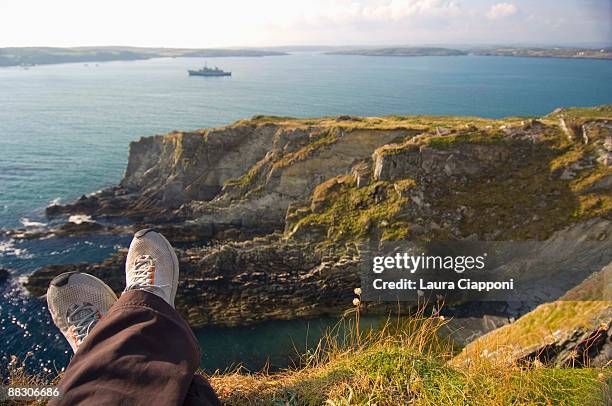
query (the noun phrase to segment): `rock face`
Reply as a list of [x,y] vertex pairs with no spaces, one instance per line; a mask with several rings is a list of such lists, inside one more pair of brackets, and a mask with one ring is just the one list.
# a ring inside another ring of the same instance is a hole
[[226,181],[240,176],[270,151],[278,129],[272,125],[253,126],[249,125],[239,125],[217,130],[211,130],[193,133],[173,133],[165,136],[147,137],[130,144],[128,164],[124,178],[120,186],[128,191],[148,192],[151,203],[164,207],[175,208],[183,203],[195,200],[210,200],[217,195]]
[[414,134],[413,130],[408,129],[386,130],[370,129],[316,128],[305,130],[278,131],[272,150],[245,175],[237,180],[226,183],[220,194],[209,204],[193,204],[193,213],[202,221],[218,221],[221,217],[225,223],[238,223],[246,227],[256,227],[263,222],[277,225],[281,230],[289,204],[306,204],[315,187],[329,178],[348,172],[356,162],[369,158],[373,150],[380,146],[397,139],[404,139]]
[[49,215],[78,212],[87,214],[123,216],[137,218],[148,216],[158,216],[178,208],[183,204],[194,200],[207,201],[213,199],[221,190],[225,181],[240,176],[265,155],[272,147],[277,128],[272,125],[236,125],[217,130],[207,130],[191,133],[173,133],[163,136],[145,137],[130,144],[128,163],[125,175],[119,186],[94,194],[82,197],[72,205],[64,206],[52,206],[46,210]]
[[[340,313],[353,298],[352,288],[359,286],[358,263],[355,252],[348,251],[341,255],[333,251],[325,252],[303,243],[293,243],[269,237],[252,241],[205,248],[177,249],[181,269],[176,306],[186,320],[194,327],[212,324],[228,326],[243,325],[270,319],[288,319]],[[53,265],[42,269],[30,277],[26,286],[33,295],[43,295],[51,279],[64,272],[77,271],[89,273],[102,279],[119,294],[124,288],[124,265],[127,252],[123,250],[100,264]]]
[[[337,313],[350,306],[353,288],[358,285],[358,254],[353,247],[358,241],[406,239],[416,241],[471,239],[492,240],[547,240],[573,225],[580,240],[595,221],[602,230],[594,239],[608,240],[612,234],[609,221],[612,204],[609,163],[612,109],[606,107],[592,110],[563,110],[537,120],[506,119],[500,120],[454,117],[411,117],[291,119],[260,116],[222,128],[146,137],[131,144],[125,177],[119,185],[79,199],[71,205],[48,207],[47,215],[86,214],[105,225],[100,230],[96,223],[49,231],[61,235],[105,232],[128,233],[145,226],[155,226],[175,244],[180,243],[181,277],[177,307],[193,325],[219,324],[228,325],[246,324],[267,319],[283,319]],[[36,295],[43,294],[51,277],[64,271],[78,269],[97,274],[119,291],[123,288],[122,262],[126,253],[120,252],[102,263],[43,267],[31,276],[27,287]],[[108,224],[115,217],[129,217],[135,225]],[[588,138],[565,135],[571,126]]]
[[497,145],[487,145],[471,144],[459,145],[455,148],[447,150],[439,149],[429,146],[419,146],[413,143],[408,143],[405,148],[397,147],[381,148],[374,153],[374,171],[373,176],[375,180],[391,181],[408,177],[406,176],[416,177],[423,174],[431,174],[435,176],[453,177],[464,176],[472,176],[482,172],[498,170],[501,166],[508,165],[511,152],[511,148]]

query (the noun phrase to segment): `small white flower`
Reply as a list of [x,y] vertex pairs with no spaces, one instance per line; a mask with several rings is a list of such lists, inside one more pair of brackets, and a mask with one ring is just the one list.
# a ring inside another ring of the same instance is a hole
[[354,298],[353,301],[353,305],[355,306],[359,306],[360,304],[360,300],[358,298]]
[[355,288],[354,290],[354,294],[358,296],[360,296],[362,292],[361,288],[357,287],[359,288]]

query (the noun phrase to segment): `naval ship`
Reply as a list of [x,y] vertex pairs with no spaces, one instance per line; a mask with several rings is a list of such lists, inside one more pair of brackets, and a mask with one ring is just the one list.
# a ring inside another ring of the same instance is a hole
[[206,66],[202,68],[197,70],[188,70],[189,75],[192,76],[231,76],[231,72],[227,72],[217,67],[211,68],[209,68]]

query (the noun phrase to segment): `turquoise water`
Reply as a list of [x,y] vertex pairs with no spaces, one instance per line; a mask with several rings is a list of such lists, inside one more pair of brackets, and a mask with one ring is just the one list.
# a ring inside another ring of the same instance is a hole
[[[545,114],[560,106],[588,106],[612,102],[612,61],[489,57],[479,56],[399,58],[297,54],[288,56],[260,58],[218,58],[207,61],[234,73],[230,78],[189,77],[185,70],[204,65],[205,60],[196,58],[159,59],[140,61],[39,66],[26,70],[18,68],[0,68],[0,228],[44,225],[43,209],[52,201],[69,201],[82,194],[115,184],[120,180],[126,164],[128,143],[140,136],[220,125],[257,114],[309,117],[344,114],[366,115],[415,114],[474,115],[490,117]],[[16,278],[0,289],[0,355],[35,353],[28,361],[32,368],[62,367],[66,364],[68,347],[53,327],[42,302],[24,297]],[[202,364],[209,369],[222,369],[240,360],[250,360],[250,366],[262,365],[268,357],[279,365],[293,349],[289,343],[305,339],[308,322],[278,322],[246,329],[224,329],[199,332],[202,343],[210,349]],[[97,261],[128,242],[128,237],[98,237],[86,239],[51,239],[33,242],[0,241],[0,268],[9,268],[14,276],[24,275],[45,264]],[[333,321],[321,319],[313,322],[319,329]],[[274,337],[283,345],[265,346]],[[224,349],[223,342],[233,343]],[[255,348],[251,340],[259,340]]]

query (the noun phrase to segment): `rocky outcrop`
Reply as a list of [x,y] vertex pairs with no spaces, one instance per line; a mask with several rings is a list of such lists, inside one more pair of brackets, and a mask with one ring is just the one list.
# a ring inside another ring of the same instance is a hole
[[[219,324],[234,325],[269,319],[303,317],[338,312],[350,305],[353,288],[358,285],[356,242],[367,240],[550,240],[560,233],[573,231],[577,240],[598,229],[603,232],[592,238],[609,241],[612,198],[609,179],[612,173],[608,163],[611,113],[605,110],[565,110],[537,120],[508,119],[500,120],[454,117],[417,117],[290,119],[261,116],[222,128],[147,137],[131,144],[126,174],[120,185],[80,198],[71,205],[48,207],[48,215],[89,214],[93,220],[84,225],[69,224],[48,232],[60,235],[95,233],[129,233],[140,227],[153,226],[183,247],[178,250],[182,269],[177,307],[193,325]],[[121,290],[123,252],[100,264],[50,266],[32,274],[27,287],[36,295],[43,294],[51,277],[66,270],[78,269],[94,273]],[[565,136],[558,114],[577,124],[588,140]],[[565,281],[560,285],[552,284],[557,296],[580,281]],[[131,224],[113,223],[113,217],[130,217]],[[28,233],[10,232],[14,239]],[[548,300],[552,294],[537,300]]]
[[612,306],[599,315],[597,320],[601,320],[597,326],[591,327],[580,327],[560,337],[552,343],[544,345],[537,345],[527,350],[516,359],[519,361],[531,364],[536,360],[543,364],[558,367],[606,367],[612,358]]
[[578,367],[585,366],[600,367],[607,366],[612,356],[612,341],[610,329],[612,325],[612,292],[610,282],[612,274],[612,262],[600,271],[594,273],[554,302],[543,304],[510,324],[488,333],[466,346],[452,363],[469,363],[472,356],[484,356],[503,363],[545,364],[560,367]]
[[405,129],[382,130],[372,129],[348,129],[332,127],[327,129],[312,128],[308,131],[303,130],[278,133],[272,150],[245,175],[237,180],[226,183],[221,193],[210,203],[194,203],[192,215],[202,222],[222,221],[228,223],[239,223],[245,227],[256,227],[262,223],[275,224],[281,229],[289,204],[305,204],[316,186],[330,178],[348,172],[356,162],[369,158],[373,150],[394,140],[404,139],[415,134],[415,130]]
[[511,152],[520,149],[519,144],[512,147],[502,145],[460,144],[453,148],[444,149],[425,145],[419,146],[413,139],[404,145],[393,147],[384,147],[376,151],[373,156],[374,165],[373,180],[391,181],[408,177],[418,177],[429,174],[433,181],[437,177],[448,177],[471,176],[485,172],[496,171],[503,166],[510,164]]

